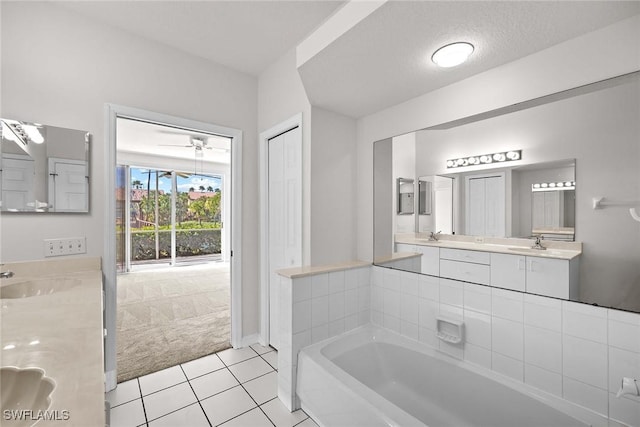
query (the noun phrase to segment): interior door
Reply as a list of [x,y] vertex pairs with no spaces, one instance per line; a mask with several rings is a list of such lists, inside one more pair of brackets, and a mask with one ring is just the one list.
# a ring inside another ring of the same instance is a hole
[[275,272],[279,269],[302,265],[302,235],[301,212],[302,207],[301,186],[302,173],[301,138],[300,128],[297,127],[269,140],[268,144],[269,196],[268,220],[269,262],[269,325],[270,343],[275,349],[279,347],[278,318],[279,284],[280,276]]
[[33,207],[34,199],[33,188],[34,184],[35,164],[32,158],[26,155],[3,155],[1,163],[1,175],[2,207],[6,210],[23,210]]
[[505,179],[504,175],[480,175],[466,177],[466,234],[471,235],[499,237],[504,237],[506,233]]
[[53,206],[52,210],[56,212],[68,212],[87,211],[88,189],[87,166],[86,162],[73,160],[49,158],[49,165],[50,184],[49,189],[49,201]]

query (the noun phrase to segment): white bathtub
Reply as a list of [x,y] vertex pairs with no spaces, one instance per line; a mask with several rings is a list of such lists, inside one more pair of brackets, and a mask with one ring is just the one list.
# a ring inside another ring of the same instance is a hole
[[606,425],[607,420],[597,414],[483,368],[452,358],[429,347],[400,336],[390,331],[368,325],[334,338],[304,348],[298,356],[297,391],[303,409],[322,426],[492,426],[516,426],[521,427]]

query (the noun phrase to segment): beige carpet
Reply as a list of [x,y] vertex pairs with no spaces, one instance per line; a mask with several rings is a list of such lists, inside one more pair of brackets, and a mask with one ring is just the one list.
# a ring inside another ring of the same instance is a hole
[[205,264],[173,267],[162,266],[118,276],[117,345],[117,359],[118,383],[198,358],[230,347],[230,287],[229,264],[221,262],[210,262]]

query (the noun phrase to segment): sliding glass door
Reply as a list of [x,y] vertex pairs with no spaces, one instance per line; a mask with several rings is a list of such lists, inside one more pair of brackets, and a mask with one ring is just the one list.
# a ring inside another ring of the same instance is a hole
[[127,167],[129,176],[127,233],[128,237],[128,271],[137,266],[152,264],[174,264],[187,261],[205,261],[219,259],[221,254],[222,214],[221,210],[222,190],[220,177],[148,168]]

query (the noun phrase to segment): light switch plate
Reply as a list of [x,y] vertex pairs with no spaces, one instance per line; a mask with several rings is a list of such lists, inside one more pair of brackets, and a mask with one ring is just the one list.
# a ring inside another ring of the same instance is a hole
[[86,253],[86,237],[82,237],[51,239],[44,239],[44,257],[50,257],[79,254]]

